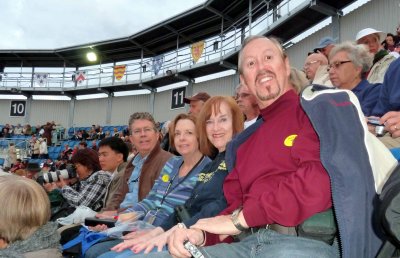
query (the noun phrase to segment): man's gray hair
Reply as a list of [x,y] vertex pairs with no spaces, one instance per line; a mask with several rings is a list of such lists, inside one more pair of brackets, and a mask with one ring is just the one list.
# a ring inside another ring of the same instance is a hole
[[153,125],[154,130],[156,130],[156,123],[153,117],[150,113],[146,112],[137,112],[133,114],[132,114],[129,119],[128,123],[129,127],[129,131],[131,135],[132,134],[131,127],[133,123],[137,120],[146,120],[150,121]]

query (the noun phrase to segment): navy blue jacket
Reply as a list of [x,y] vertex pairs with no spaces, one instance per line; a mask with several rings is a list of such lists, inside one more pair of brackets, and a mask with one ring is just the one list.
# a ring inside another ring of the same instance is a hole
[[377,103],[372,112],[372,115],[379,116],[379,117],[383,115],[389,111],[400,111],[400,58],[398,58],[391,63],[387,70],[385,74],[383,83],[380,88],[380,92],[379,99]]
[[[225,178],[228,174],[228,172],[225,161],[225,152],[223,152],[218,154],[212,162],[208,164],[198,176],[198,181],[190,197],[186,202],[184,206],[188,212],[191,218],[183,221],[186,227],[189,227],[196,223],[199,219],[213,217],[220,213],[227,205],[223,192],[223,183]],[[174,226],[178,221],[175,213],[173,213],[160,225],[165,231]]]
[[372,111],[376,104],[379,97],[380,90],[381,86],[381,84],[372,84],[367,81],[367,80],[364,79],[360,81],[360,82],[356,87],[352,89],[352,91],[357,97],[361,105],[362,110],[365,116],[370,116],[372,112]]

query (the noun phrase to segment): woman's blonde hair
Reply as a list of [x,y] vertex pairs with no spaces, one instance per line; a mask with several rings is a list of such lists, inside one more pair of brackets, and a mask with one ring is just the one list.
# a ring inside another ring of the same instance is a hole
[[19,240],[23,240],[29,237],[35,230],[48,222],[50,218],[50,204],[48,196],[42,187],[36,182],[30,179],[11,175],[9,176],[0,176],[0,238],[9,243]]

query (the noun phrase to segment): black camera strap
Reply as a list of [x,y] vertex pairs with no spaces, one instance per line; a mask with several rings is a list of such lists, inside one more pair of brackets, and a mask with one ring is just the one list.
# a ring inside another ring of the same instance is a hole
[[180,169],[183,164],[183,161],[182,163],[179,167],[179,168],[171,180],[170,180],[168,185],[164,193],[161,201],[158,208],[156,209],[159,209],[162,205],[169,193],[171,192],[177,187],[185,181],[192,173],[196,168],[203,160],[205,156],[203,155],[199,160],[193,167],[184,177],[184,178],[172,188],[171,187],[176,177],[178,176],[179,172]]

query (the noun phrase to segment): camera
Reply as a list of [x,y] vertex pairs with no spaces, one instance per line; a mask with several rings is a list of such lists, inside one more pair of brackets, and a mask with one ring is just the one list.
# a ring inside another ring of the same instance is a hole
[[74,178],[77,176],[75,167],[71,164],[70,164],[66,166],[66,169],[61,170],[57,170],[53,172],[50,172],[43,174],[43,181],[47,183],[50,183],[59,181],[61,177],[64,179]]

